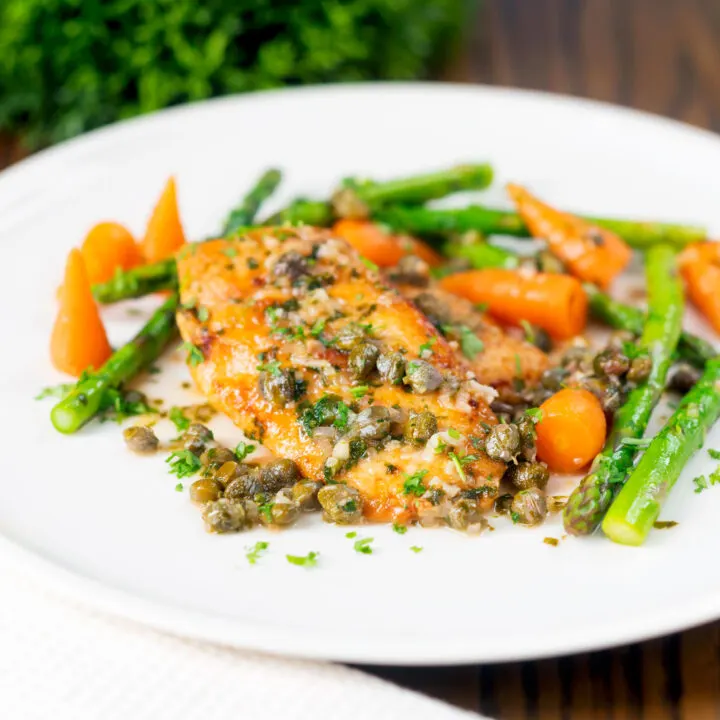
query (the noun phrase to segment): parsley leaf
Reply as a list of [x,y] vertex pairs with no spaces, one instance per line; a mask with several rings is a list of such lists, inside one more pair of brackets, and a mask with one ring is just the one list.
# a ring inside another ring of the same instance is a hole
[[315,322],[310,330],[310,334],[314,337],[319,337],[322,333],[328,321],[324,319],[320,319]]
[[373,550],[369,544],[373,542],[373,538],[366,538],[368,537],[356,540],[353,546],[355,551],[359,553],[366,554],[372,554]]
[[237,445],[234,452],[239,462],[241,462],[255,450],[256,446],[252,444],[246,443],[241,441]]
[[420,553],[423,549],[423,547],[414,545],[410,547],[410,550],[414,553]]
[[305,556],[286,555],[287,561],[295,565],[308,568],[315,567],[317,563],[318,552],[311,551]]
[[238,255],[238,251],[236,248],[232,247],[227,247],[222,250],[222,251],[227,257],[232,258]]
[[361,386],[351,387],[350,392],[355,399],[359,399],[365,396],[369,391],[369,386],[365,385],[359,385]]
[[531,419],[535,424],[539,423],[543,417],[543,411],[539,408],[529,408],[525,411],[525,415]]
[[417,471],[411,475],[407,475],[403,485],[403,495],[409,495],[422,496],[427,490],[426,486],[422,483],[423,478],[428,474],[428,469],[423,469]]
[[181,483],[177,483],[175,487],[175,491],[178,492],[182,492],[184,489],[184,485]]
[[43,388],[39,394],[35,396],[34,400],[41,400],[49,397],[62,399],[75,387],[75,383],[63,383],[55,386],[50,386]]
[[712,449],[708,449],[708,454],[712,459],[716,460],[720,460],[720,450],[714,449],[710,448]]
[[407,526],[396,523],[393,523],[392,526],[393,531],[401,535],[405,534],[407,531]]
[[437,342],[437,337],[430,337],[427,341],[419,346],[419,351],[418,353],[420,357],[424,357],[426,354],[429,355],[433,354],[432,346]]
[[208,321],[209,317],[209,311],[205,306],[201,306],[197,308],[197,318],[199,322],[204,323]]
[[269,543],[265,541],[257,541],[254,546],[247,548],[246,557],[250,565],[256,564],[261,555],[268,549]]
[[185,449],[172,452],[166,461],[170,466],[169,473],[175,475],[179,478],[184,478],[192,476],[201,469],[202,465],[198,457],[193,454],[190,450]]
[[273,361],[265,363],[260,364],[255,368],[259,371],[263,372],[267,372],[273,376],[280,376],[280,361]]
[[195,367],[204,361],[205,358],[201,349],[195,345],[189,342],[184,342],[181,347],[187,351],[187,356],[186,361],[190,366]]
[[464,483],[467,479],[460,460],[457,454],[451,451],[447,454],[453,463],[457,471],[459,476]]
[[360,259],[363,264],[369,269],[374,272],[378,272],[379,269],[377,265],[368,259],[362,256],[361,255]]
[[174,405],[170,410],[168,416],[169,420],[174,424],[178,432],[184,432],[190,425],[190,419],[186,417],[182,408]]
[[355,538],[357,536],[357,532],[355,531],[349,531],[351,532],[347,532],[345,535],[346,538],[351,539]]
[[695,488],[694,492],[699,493],[709,488],[708,487],[707,478],[703,475],[693,478],[693,483],[695,484]]

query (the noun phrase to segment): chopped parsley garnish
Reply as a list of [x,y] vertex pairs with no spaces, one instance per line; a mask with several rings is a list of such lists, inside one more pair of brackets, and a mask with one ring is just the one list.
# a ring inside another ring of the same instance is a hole
[[423,547],[414,545],[409,548],[413,553],[420,553],[423,549]]
[[449,428],[447,431],[448,436],[453,439],[457,440],[460,439],[460,434],[457,430],[453,428]]
[[433,354],[432,346],[437,342],[437,337],[430,337],[426,342],[420,345],[418,354],[422,357],[428,354]]
[[407,531],[407,526],[401,524],[395,523],[393,523],[392,526],[393,531],[401,535],[405,534]]
[[523,330],[525,335],[525,340],[530,343],[535,343],[535,330],[531,324],[526,320],[522,319],[519,323]]
[[256,449],[255,445],[247,443],[241,441],[237,445],[234,451],[236,458],[241,462],[247,457]]
[[145,396],[136,391],[129,391],[125,392],[114,388],[107,388],[103,394],[100,409],[100,421],[113,420],[119,423],[128,418],[148,414],[155,414],[159,411],[147,403]]
[[259,263],[258,262],[255,258],[249,257],[246,262],[249,269],[254,270],[258,268],[259,267]]
[[360,259],[363,264],[369,269],[372,271],[377,272],[379,269],[377,265],[368,259],[362,256],[361,255]]
[[484,344],[469,327],[462,325],[457,327],[460,335],[460,345],[463,355],[470,360],[474,360],[476,356],[484,350]]
[[462,464],[459,458],[455,452],[449,452],[448,455],[455,467],[462,481],[465,482],[467,478],[463,469]]
[[373,550],[369,543],[373,543],[373,538],[365,537],[367,538],[362,538],[355,541],[353,546],[355,551],[359,553],[366,554],[372,554]]
[[35,396],[34,400],[41,400],[49,397],[62,399],[75,387],[75,383],[64,383],[57,385],[43,388],[39,394]]
[[222,250],[222,251],[227,257],[232,258],[238,255],[238,251],[236,248],[232,247],[227,247]]
[[428,469],[423,469],[417,471],[411,475],[407,475],[403,485],[403,495],[414,495],[420,497],[427,491],[427,488],[422,481],[428,473]]
[[357,532],[355,531],[350,531],[345,534],[345,537],[349,539],[353,539],[353,538],[357,537]]
[[182,408],[174,405],[170,410],[168,416],[169,420],[174,424],[178,432],[184,432],[190,425],[190,419],[186,417]]
[[474,307],[477,312],[483,313],[487,311],[489,307],[488,303],[478,303],[474,305]]
[[287,561],[292,564],[308,568],[315,567],[317,564],[317,557],[319,556],[319,552],[310,551],[306,556],[286,555]]
[[712,449],[708,449],[708,454],[712,459],[716,460],[720,460],[720,450],[714,449],[710,448]]
[[190,366],[194,367],[203,362],[205,358],[201,349],[195,345],[189,342],[184,342],[181,347],[187,351],[187,356],[186,361]]
[[315,322],[310,330],[310,334],[314,337],[319,337],[322,333],[328,321],[324,319],[320,319]]
[[197,309],[197,318],[199,322],[204,323],[208,321],[209,317],[209,310],[203,306],[199,306]]
[[202,465],[198,457],[189,450],[186,449],[172,452],[166,461],[170,466],[169,472],[175,475],[179,478],[183,478],[193,476],[201,469]]
[[255,565],[264,552],[269,547],[269,543],[266,541],[257,541],[253,547],[247,548],[246,557],[250,565]]
[[259,371],[263,372],[267,372],[273,376],[280,376],[280,361],[272,361],[270,362],[260,364],[255,368]]
[[708,487],[707,478],[703,475],[693,478],[693,483],[695,484],[695,488],[694,492],[699,493],[709,488]]
[[543,417],[543,411],[539,408],[529,408],[525,411],[525,415],[531,419],[535,424],[539,423]]
[[515,365],[515,372],[518,377],[522,375],[522,362],[519,354],[515,353],[514,357]]
[[266,502],[259,505],[258,510],[264,517],[267,523],[270,524],[273,522],[272,511],[274,503],[270,502]]
[[355,399],[359,399],[365,396],[369,392],[370,388],[366,385],[359,385],[361,386],[351,387],[350,392]]
[[514,523],[512,524],[516,524],[520,521],[520,517],[519,513],[515,512],[511,512],[510,515],[511,521]]
[[182,492],[184,489],[184,485],[181,483],[177,483],[175,487],[175,491],[178,492]]

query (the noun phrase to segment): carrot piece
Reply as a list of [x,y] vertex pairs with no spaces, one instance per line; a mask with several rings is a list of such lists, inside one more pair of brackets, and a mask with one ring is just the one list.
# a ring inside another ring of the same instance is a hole
[[391,267],[397,264],[402,257],[409,254],[415,254],[433,267],[441,263],[441,258],[429,245],[415,238],[404,235],[395,235],[385,232],[373,221],[344,219],[334,223],[333,232],[344,239],[358,251],[362,256],[381,267]]
[[178,210],[175,180],[171,177],[167,182],[162,194],[150,218],[142,244],[143,255],[148,263],[154,262],[165,259],[175,253],[186,241]]
[[588,310],[588,300],[581,283],[575,278],[566,275],[537,273],[495,268],[452,274],[440,280],[440,286],[446,290],[466,298],[475,303],[485,304],[490,315],[505,323],[517,325],[525,321],[543,328],[555,339],[564,340],[579,334],[586,325]]
[[720,286],[720,243],[715,242],[693,243],[681,253],[678,259],[680,273],[684,281],[687,293],[691,301],[706,318],[715,331],[720,333],[720,294],[718,290]]
[[569,388],[561,390],[542,403],[540,419],[536,426],[536,445],[538,458],[547,464],[550,470],[565,473],[575,472],[588,465],[601,450],[605,442],[607,426],[605,414],[599,401],[593,394],[586,390]]
[[87,235],[82,245],[81,249],[88,277],[91,284],[110,281],[117,269],[127,270],[142,263],[141,252],[132,235],[124,226],[114,222],[103,222],[94,226]]
[[66,266],[62,293],[60,293],[60,305],[52,332],[50,345],[52,362],[56,369],[77,377],[85,370],[91,368],[99,368],[110,356],[112,352],[106,332],[93,297],[82,254],[78,249],[73,249],[68,258]]
[[612,281],[629,263],[632,253],[628,245],[614,232],[601,228],[571,214],[559,211],[547,205],[529,193],[526,189],[514,184],[508,184],[507,190],[532,235],[545,240],[549,248],[567,267],[570,273],[584,281],[594,283],[604,289],[608,287]]

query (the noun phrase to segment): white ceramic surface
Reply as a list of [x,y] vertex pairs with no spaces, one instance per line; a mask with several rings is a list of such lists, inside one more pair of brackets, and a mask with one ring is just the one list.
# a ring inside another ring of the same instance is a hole
[[[64,257],[96,220],[117,219],[139,233],[167,175],[176,174],[183,220],[190,237],[201,238],[217,229],[225,213],[262,169],[275,164],[285,169],[287,178],[274,206],[298,193],[323,197],[344,174],[389,177],[474,160],[490,160],[498,170],[494,188],[474,199],[504,203],[502,184],[511,179],[528,185],[549,200],[578,211],[705,223],[715,232],[720,231],[720,141],[716,136],[665,120],[604,105],[538,94],[463,86],[393,84],[314,88],[230,98],[171,110],[101,130],[33,157],[0,175],[1,300],[3,328],[0,376],[2,470],[0,474],[0,544],[5,554],[87,604],[180,634],[291,655],[376,663],[436,664],[520,659],[584,650],[648,637],[720,617],[720,522],[720,486],[695,495],[691,478],[716,466],[703,451],[690,463],[662,515],[680,523],[672,530],[655,532],[642,549],[618,547],[600,537],[544,545],[543,538],[563,535],[557,519],[536,530],[513,528],[506,520],[492,520],[496,530],[478,538],[412,528],[402,537],[386,527],[358,527],[359,535],[374,537],[374,555],[355,554],[344,530],[307,518],[298,528],[280,534],[259,530],[243,535],[216,537],[204,534],[198,513],[167,472],[162,458],[137,458],[126,452],[117,425],[90,426],[72,438],[58,435],[48,421],[51,402],[32,400],[41,387],[62,380],[49,366],[47,347]],[[163,360],[164,372],[143,384],[150,396],[192,402],[197,397],[178,387],[187,374],[178,352]],[[142,320],[123,305],[106,311],[115,343],[129,337]],[[285,553],[303,554],[319,550],[319,566],[309,571],[286,563]],[[244,549],[262,538],[270,541],[269,551],[257,566],[247,564]],[[230,423],[218,423],[219,437],[231,443],[236,436]],[[715,428],[705,447],[720,446],[720,428]],[[554,492],[562,492],[569,483],[554,480]],[[170,438],[173,428],[161,425],[163,437]],[[689,312],[692,329],[703,325]]]

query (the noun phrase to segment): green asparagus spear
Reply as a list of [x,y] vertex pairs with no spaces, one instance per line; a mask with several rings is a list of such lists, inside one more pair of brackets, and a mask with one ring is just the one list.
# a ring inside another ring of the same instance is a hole
[[720,417],[720,358],[716,357],[708,362],[701,378],[682,400],[674,413],[652,441],[624,486],[610,507],[602,524],[602,530],[614,542],[630,545],[639,545],[644,542],[659,514],[663,503],[689,459],[703,444],[706,432]]
[[[385,223],[395,230],[419,235],[430,234],[460,233],[476,230],[487,235],[507,235],[519,237],[529,237],[529,231],[519,215],[513,212],[492,209],[479,206],[470,206],[460,209],[438,210],[421,207],[409,207],[397,206],[382,209],[372,215],[377,221]],[[630,246],[643,250],[657,243],[664,243],[679,247],[704,239],[706,234],[705,228],[674,224],[587,217],[588,221],[618,233]]]
[[144,296],[162,290],[174,289],[177,285],[177,274],[175,261],[172,257],[168,259],[147,265],[143,265],[127,270],[118,269],[112,279],[106,282],[93,285],[92,289],[94,297],[98,302],[106,304]]
[[266,226],[282,225],[289,224],[293,225],[302,224],[318,227],[326,227],[331,225],[333,221],[332,209],[329,203],[320,201],[314,201],[303,199],[297,199],[285,208],[264,220],[260,224]]
[[649,250],[646,257],[646,275],[648,290],[648,315],[639,344],[640,351],[645,351],[653,362],[648,379],[631,391],[627,399],[615,415],[613,426],[605,447],[594,461],[591,471],[571,494],[564,511],[564,527],[567,532],[574,535],[584,535],[592,533],[602,520],[613,499],[622,486],[631,467],[637,450],[636,441],[642,437],[651,414],[664,389],[666,377],[681,331],[683,308],[683,293],[675,262],[675,252],[669,245],[658,245]]
[[[588,296],[591,314],[597,319],[614,328],[629,331],[637,335],[641,334],[645,319],[644,313],[640,309],[617,302],[592,284],[585,284],[584,287]],[[708,361],[717,355],[716,351],[710,343],[699,337],[683,331],[678,344],[678,354],[697,368],[702,369]]]
[[74,433],[87,422],[100,410],[105,391],[110,388],[116,388],[134,376],[144,367],[157,358],[167,344],[174,336],[176,331],[175,314],[178,304],[178,295],[174,293],[153,315],[148,322],[131,341],[117,350],[113,354],[99,370],[81,379],[70,393],[53,407],[51,414],[52,423],[57,430],[63,433]]
[[484,242],[476,242],[468,243],[459,242],[455,243],[446,243],[442,248],[443,254],[449,257],[462,258],[470,262],[471,266],[476,269],[491,268],[516,268],[519,264],[520,259],[517,254],[503,248]]
[[242,228],[252,224],[260,207],[272,194],[278,186],[282,178],[281,170],[275,169],[268,169],[259,179],[253,188],[243,198],[241,204],[230,212],[222,231],[223,236],[231,235],[238,231]]

